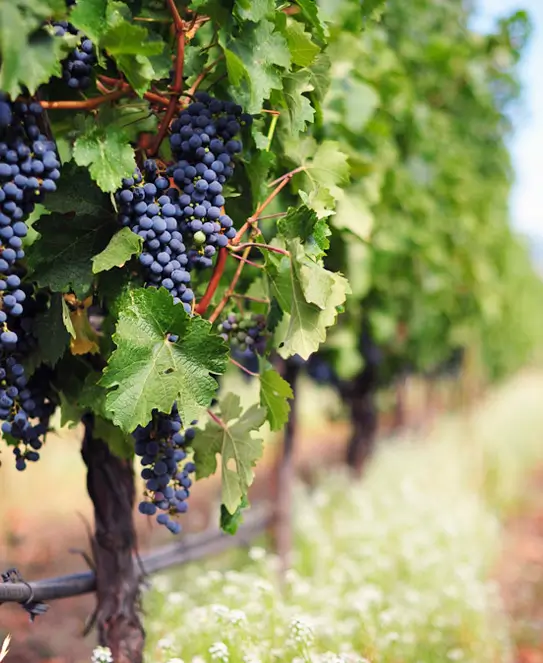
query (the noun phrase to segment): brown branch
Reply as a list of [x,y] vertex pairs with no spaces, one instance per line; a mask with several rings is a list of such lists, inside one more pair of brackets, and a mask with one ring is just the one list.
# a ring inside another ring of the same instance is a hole
[[[115,88],[121,88],[127,92],[136,95],[129,84],[122,80],[103,75],[99,75],[98,78],[104,84],[111,85]],[[168,106],[170,102],[170,98],[165,97],[155,92],[144,92],[143,98],[153,103],[164,106]]]
[[258,221],[259,216],[287,184],[290,180],[294,173],[294,172],[285,175],[274,190],[270,194],[263,203],[258,206],[255,212],[240,229],[231,243],[234,246],[240,243],[241,239],[248,228]]
[[194,94],[200,85],[205,79],[210,72],[216,67],[216,65],[224,59],[224,55],[221,55],[214,61],[209,65],[202,70],[189,90],[189,95],[194,95]]
[[200,315],[203,315],[207,309],[223,275],[228,254],[226,248],[221,248],[215,266],[213,273],[205,292],[202,298],[196,307],[195,312]]
[[248,375],[254,377],[260,377],[260,374],[255,372],[251,371],[235,360],[231,357],[230,356],[229,361],[239,369],[246,373]]
[[105,95],[95,97],[80,101],[40,101],[40,105],[47,110],[59,110],[63,109],[68,110],[91,110],[105,103],[114,101],[126,95],[125,89],[115,90]]
[[157,154],[169,128],[178,104],[178,98],[182,92],[183,84],[184,58],[185,48],[185,26],[183,21],[180,16],[176,6],[174,0],[167,0],[174,21],[177,49],[176,48],[175,69],[171,97],[165,113],[159,126],[156,138],[150,154]]
[[209,321],[213,323],[221,313],[233,292],[241,275],[242,270],[249,254],[251,248],[246,248],[243,254],[242,259],[233,277],[229,287],[219,303],[210,316]]
[[264,265],[255,262],[238,255],[234,253],[228,253],[231,257],[236,259],[241,262],[246,264],[260,269],[264,269]]
[[229,247],[230,251],[235,252],[243,249],[247,247],[254,248],[258,248],[281,254],[286,256],[290,256],[289,251],[263,243],[255,242],[246,242],[239,245],[235,247]]

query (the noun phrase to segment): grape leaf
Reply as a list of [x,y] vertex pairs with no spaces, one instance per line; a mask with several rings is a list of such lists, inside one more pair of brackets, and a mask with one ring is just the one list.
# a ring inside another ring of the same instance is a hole
[[260,374],[260,404],[267,409],[267,419],[273,432],[281,429],[287,421],[290,410],[290,406],[288,399],[293,399],[293,393],[291,387],[288,382],[281,377],[278,372],[271,368]]
[[231,535],[235,535],[239,527],[243,522],[243,511],[250,506],[247,497],[245,494],[242,498],[240,503],[235,512],[231,515],[223,504],[221,505],[220,520],[220,526],[223,531]]
[[63,302],[62,295],[56,293],[52,295],[49,308],[45,312],[38,315],[34,322],[34,333],[38,342],[39,352],[41,361],[52,367],[56,365],[68,347],[70,339],[70,335],[65,326],[63,318]]
[[312,65],[308,69],[310,76],[310,82],[313,88],[313,94],[317,99],[317,100],[322,102],[330,86],[330,69],[331,63],[328,54],[320,52],[316,57]]
[[98,343],[98,337],[95,331],[90,324],[86,306],[83,307],[79,306],[76,309],[70,312],[70,318],[75,335],[70,342],[70,350],[73,355],[83,355],[88,353],[92,354],[99,353],[100,349]]
[[140,253],[143,243],[143,239],[129,228],[124,227],[112,237],[106,248],[100,253],[93,257],[92,261],[93,265],[92,269],[95,274],[103,271],[107,271],[115,267],[121,267],[136,253]]
[[34,94],[38,87],[54,76],[61,76],[62,70],[60,62],[66,54],[67,44],[64,40],[56,38],[43,29],[38,30],[29,35],[28,27],[23,18],[9,2],[1,2],[0,7],[0,38],[1,50],[0,89],[15,99],[26,87],[30,94]]
[[362,192],[354,188],[343,191],[337,206],[336,214],[332,218],[332,224],[339,229],[346,229],[364,241],[368,241],[372,231],[374,223],[374,216]]
[[47,287],[56,292],[64,292],[70,289],[74,291],[79,298],[84,298],[93,281],[92,266],[92,257],[102,251],[108,243],[115,229],[115,223],[110,217],[82,215],[76,218],[72,215],[53,214],[40,218],[34,227],[40,234],[39,239],[32,244],[27,253],[29,265],[34,273],[34,277],[40,286]]
[[146,56],[157,55],[163,52],[164,48],[164,44],[161,40],[152,39],[147,29],[140,25],[132,23],[121,17],[119,20],[115,19],[103,37],[100,42],[100,46],[106,50],[110,55],[116,58],[122,55],[142,55]]
[[243,21],[250,21],[257,23],[275,11],[275,4],[274,0],[236,0],[234,7],[234,14]]
[[311,76],[309,70],[301,70],[293,74],[284,77],[283,96],[283,105],[287,108],[287,113],[282,119],[288,121],[288,130],[290,134],[295,134],[306,130],[307,124],[313,123],[315,111],[308,97],[304,96],[304,93],[312,91],[313,88],[310,82]]
[[104,125],[92,118],[86,118],[84,131],[75,141],[73,154],[75,162],[80,166],[88,167],[91,176],[103,192],[114,192],[119,186],[122,178],[130,176],[134,172],[136,165],[134,151],[124,130],[110,125]]
[[[222,339],[211,331],[211,324],[198,317],[190,317],[181,304],[174,304],[171,296],[165,289],[136,289],[127,293],[120,310],[116,331],[113,339],[117,347],[111,356],[100,384],[109,389],[106,401],[109,418],[126,432],[131,432],[139,425],[146,425],[150,419],[153,409],[169,413],[176,400],[183,422],[197,419],[202,408],[208,407],[217,389],[217,381],[211,376],[223,373],[226,367],[228,349]],[[169,340],[170,333],[179,337],[175,343]]]
[[295,0],[298,5],[301,9],[303,15],[306,19],[313,27],[319,39],[324,40],[325,36],[324,27],[320,19],[317,4],[314,0]]
[[106,19],[107,0],[86,0],[83,2],[78,2],[72,9],[70,15],[70,22],[82,32],[97,45],[98,45],[103,34],[107,31],[108,27]]
[[48,194],[47,199],[47,209],[51,212],[57,212],[63,214],[71,212],[76,212],[78,216],[90,215],[114,218],[112,205],[108,196],[94,186],[87,170],[70,163],[63,166],[62,175],[56,191]]
[[293,63],[301,67],[307,67],[312,64],[320,50],[319,46],[312,41],[310,34],[305,31],[303,25],[296,21],[289,21],[283,31],[287,41]]
[[305,170],[294,178],[299,189],[300,195],[304,203],[315,211],[319,218],[332,214],[336,201],[341,195],[341,187],[348,183],[350,171],[347,156],[340,148],[340,144],[334,141],[325,141],[317,146],[314,138],[309,138],[292,147],[292,156],[304,166]]
[[209,421],[204,431],[198,433],[193,442],[198,478],[208,477],[217,470],[217,454],[221,454],[222,502],[229,513],[234,514],[248,490],[254,478],[253,467],[262,454],[263,439],[251,435],[261,427],[266,418],[266,410],[255,404],[242,414],[239,396],[229,393],[221,402],[221,425],[213,419]]
[[129,460],[133,458],[135,451],[135,447],[134,440],[131,434],[124,433],[120,428],[116,426],[110,421],[100,416],[94,416],[94,435],[98,438],[106,442],[111,452],[116,456],[120,458]]
[[282,322],[279,326],[276,333],[280,347],[279,354],[285,358],[297,354],[306,360],[326,338],[326,328],[334,324],[337,314],[337,307],[341,306],[350,290],[347,280],[340,275],[329,271],[307,257],[299,239],[294,239],[287,242],[290,257],[270,253],[267,257],[268,263],[267,274],[271,290],[284,314]]
[[328,237],[330,236],[331,232],[325,219],[319,219],[316,213],[305,205],[295,208],[289,207],[286,216],[277,221],[277,227],[278,231],[286,240],[299,238],[304,245],[305,252],[312,257],[317,259],[322,257],[328,249],[330,244]]
[[[245,25],[237,38],[233,38],[230,32],[223,30],[220,37],[220,42],[223,47],[235,55],[237,59],[228,56],[227,64],[230,81],[235,88],[239,88],[244,82],[248,87],[248,95],[244,95],[242,89],[239,90],[240,102],[245,101],[244,105],[247,112],[252,113],[260,112],[264,100],[268,99],[272,89],[280,90],[283,86],[279,69],[288,69],[290,65],[290,53],[285,39],[275,28],[274,24],[264,19],[256,25]],[[243,72],[240,65],[243,65]]]

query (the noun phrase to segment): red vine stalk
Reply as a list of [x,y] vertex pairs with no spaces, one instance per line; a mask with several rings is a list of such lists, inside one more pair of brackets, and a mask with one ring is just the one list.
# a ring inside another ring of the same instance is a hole
[[228,289],[225,293],[217,306],[209,317],[209,321],[213,323],[221,313],[233,292],[241,275],[241,273],[248,255],[250,251],[250,247],[245,249],[243,256],[243,261],[240,262]]
[[216,67],[216,65],[224,59],[224,55],[221,55],[214,61],[209,65],[202,70],[189,90],[188,95],[194,95],[194,94],[200,85],[205,79],[210,72]]
[[74,110],[91,110],[104,103],[114,101],[126,95],[125,90],[115,90],[105,95],[80,101],[40,101],[40,105],[47,110],[55,110],[59,109]]
[[231,251],[235,252],[243,249],[247,247],[254,248],[259,248],[284,255],[286,256],[290,256],[289,251],[263,243],[253,242],[246,242],[239,245],[235,247],[229,247]]
[[264,265],[255,262],[248,259],[246,259],[234,253],[230,253],[230,256],[236,259],[241,262],[246,264],[260,269],[264,269]]
[[[131,93],[135,94],[130,85],[120,79],[110,77],[103,75],[99,75],[98,78],[104,84],[113,86],[115,88],[122,88],[127,93]],[[170,99],[154,92],[147,92],[142,96],[150,102],[164,106],[169,106]]]
[[151,151],[151,155],[157,153],[170,125],[177,107],[179,97],[182,91],[183,83],[184,60],[185,44],[185,27],[180,15],[175,4],[174,0],[167,0],[169,8],[172,14],[176,35],[177,49],[176,54],[174,80],[170,100],[163,118],[160,124],[154,144]]
[[247,374],[253,377],[260,377],[260,374],[255,372],[251,371],[238,362],[232,358],[230,357],[229,361],[238,368]]
[[206,289],[206,291],[198,304],[195,308],[195,313],[202,315],[207,309],[223,275],[224,270],[228,253],[226,248],[220,248],[216,264],[211,278]]

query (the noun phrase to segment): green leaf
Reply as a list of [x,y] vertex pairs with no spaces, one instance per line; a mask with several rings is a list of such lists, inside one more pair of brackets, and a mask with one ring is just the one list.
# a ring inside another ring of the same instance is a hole
[[313,93],[318,101],[322,102],[330,86],[330,72],[331,62],[327,53],[320,52],[316,57],[312,65],[308,69],[310,76],[310,82],[313,88]]
[[301,67],[307,67],[312,64],[315,58],[320,51],[320,47],[312,41],[310,34],[305,31],[303,25],[296,21],[289,21],[286,26],[284,32],[288,45],[293,63]]
[[84,134],[79,136],[74,145],[74,160],[80,166],[88,167],[91,176],[103,192],[114,192],[119,186],[122,178],[130,176],[134,171],[136,167],[134,152],[124,130],[110,126],[102,126],[92,118],[86,118]]
[[337,207],[336,214],[332,216],[332,224],[339,229],[346,229],[364,241],[368,241],[371,235],[375,219],[363,195],[355,189],[348,189],[343,191]]
[[79,298],[83,298],[89,290],[93,280],[92,263],[93,257],[104,249],[116,228],[116,222],[110,217],[86,215],[79,217],[54,213],[41,219],[34,225],[41,237],[28,249],[28,261],[39,286],[51,288],[54,292],[63,292],[72,289]]
[[289,207],[286,216],[277,221],[277,226],[278,232],[287,240],[299,238],[304,245],[306,253],[316,259],[321,258],[329,248],[330,243],[328,238],[331,232],[325,219],[319,219],[316,213],[305,205],[295,208]]
[[64,326],[71,338],[75,339],[77,335],[71,318],[70,311],[67,303],[63,297],[61,297],[62,314],[62,318]]
[[240,19],[244,21],[250,21],[257,23],[275,11],[275,4],[274,0],[235,0],[234,9],[234,14]]
[[96,437],[106,442],[111,452],[116,456],[120,458],[129,460],[133,458],[135,453],[135,444],[132,435],[124,433],[120,428],[116,426],[110,421],[99,416],[94,416],[94,433]]
[[78,2],[72,9],[70,15],[70,22],[96,44],[99,44],[101,37],[107,30],[106,14],[107,0],[85,0],[82,2]]
[[347,155],[342,151],[339,143],[334,141],[325,141],[316,147],[315,139],[306,139],[302,144],[302,150],[298,144],[297,150],[293,152],[293,156],[297,153],[304,153],[304,148],[313,156],[303,155],[300,163],[305,167],[305,171],[295,176],[303,202],[317,213],[319,218],[332,215],[337,199],[341,197],[342,187],[349,182],[349,167]]
[[112,237],[106,248],[100,253],[93,257],[92,261],[93,265],[92,269],[95,274],[103,271],[107,271],[115,267],[121,267],[135,254],[140,252],[143,244],[143,239],[135,233],[128,227],[124,227]]
[[164,43],[159,40],[151,39],[147,29],[142,26],[131,23],[125,20],[121,20],[108,29],[100,43],[101,47],[105,49],[109,54],[115,58],[119,56],[132,55],[141,55],[146,56],[157,55],[163,52],[164,48]]
[[291,256],[289,257],[269,253],[267,274],[271,290],[284,314],[282,322],[279,326],[276,335],[279,345],[279,354],[285,358],[297,354],[306,360],[326,338],[326,328],[334,324],[339,307],[344,303],[349,287],[347,280],[340,275],[329,271],[307,257],[299,239],[293,239],[286,244]]
[[309,71],[305,70],[301,70],[293,74],[284,77],[283,97],[284,97],[287,114],[281,118],[288,121],[288,130],[291,135],[305,131],[308,125],[314,121],[315,110],[312,106],[309,98],[303,94],[312,91],[313,87],[310,83],[311,75]]
[[239,505],[234,513],[230,514],[226,507],[222,503],[220,513],[220,526],[222,530],[229,534],[234,535],[236,534],[239,527],[243,522],[243,511],[250,506],[247,497],[243,496]]
[[[217,390],[217,381],[211,376],[222,374],[226,367],[228,349],[222,339],[211,331],[211,324],[198,317],[190,317],[181,304],[174,304],[171,296],[165,289],[135,289],[127,294],[121,308],[114,338],[116,349],[112,354],[100,384],[109,389],[106,401],[109,418],[126,432],[131,432],[139,425],[145,425],[150,421],[152,411],[170,412],[176,400],[182,421],[189,422],[198,418],[202,408],[208,407]],[[169,340],[170,333],[179,337],[175,343]]]
[[[236,88],[239,88],[240,102],[244,102],[245,110],[250,113],[255,113],[261,110],[263,102],[269,98],[271,90],[278,90],[282,89],[281,69],[288,69],[290,65],[290,53],[285,39],[275,28],[274,24],[267,20],[263,20],[255,25],[245,25],[237,38],[232,38],[231,34],[224,31],[220,37],[221,46],[236,56],[237,60],[225,52],[231,84]],[[242,83],[248,87],[248,94],[243,94]]]
[[270,368],[260,375],[260,404],[267,409],[267,419],[273,432],[282,429],[288,419],[290,408],[288,400],[294,398],[291,386],[275,370]]
[[314,0],[295,0],[299,7],[301,8],[303,16],[314,29],[316,34],[319,39],[324,40],[325,36],[324,27],[320,19],[317,4]]
[[37,316],[34,322],[34,333],[38,342],[40,358],[42,362],[54,367],[63,355],[69,345],[70,337],[65,325],[63,313],[63,305],[64,301],[61,294],[53,294],[51,300],[49,308],[43,313]]
[[221,403],[220,424],[214,420],[209,421],[204,431],[198,433],[193,442],[198,478],[210,476],[217,470],[217,454],[221,454],[222,502],[229,513],[234,514],[240,505],[254,478],[253,468],[262,454],[263,440],[252,435],[262,426],[266,418],[266,410],[255,404],[242,414],[239,396],[232,394],[227,394]]
[[72,212],[80,216],[94,216],[109,217],[114,220],[114,211],[109,197],[93,184],[87,169],[78,167],[70,163],[63,166],[62,175],[56,191],[48,194],[47,199],[47,209],[51,212],[57,212],[63,214]]
[[242,60],[233,52],[227,48],[223,49],[225,57],[228,76],[231,83],[234,87],[239,87],[244,78],[250,81],[249,75]]
[[0,89],[15,99],[26,87],[30,94],[34,94],[40,85],[47,82],[52,77],[61,75],[62,71],[60,62],[66,53],[67,44],[64,40],[56,38],[43,29],[38,30],[29,35],[29,27],[13,5],[8,2],[1,2],[0,7],[0,38],[1,50]]

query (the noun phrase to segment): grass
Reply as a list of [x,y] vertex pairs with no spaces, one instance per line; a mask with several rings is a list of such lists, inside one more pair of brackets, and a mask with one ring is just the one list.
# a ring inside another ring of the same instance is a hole
[[526,373],[508,384],[469,415],[444,418],[425,440],[402,439],[383,443],[364,481],[356,483],[334,470],[323,476],[314,491],[298,486],[295,504],[296,537],[294,560],[283,592],[277,582],[277,559],[260,546],[200,565],[193,565],[156,578],[146,600],[149,662],[189,663],[226,662],[238,663],[306,662],[439,663],[456,660],[468,663],[508,663],[513,660],[510,624],[491,576],[501,550],[502,520],[522,505],[531,468],[543,460],[543,375]]

